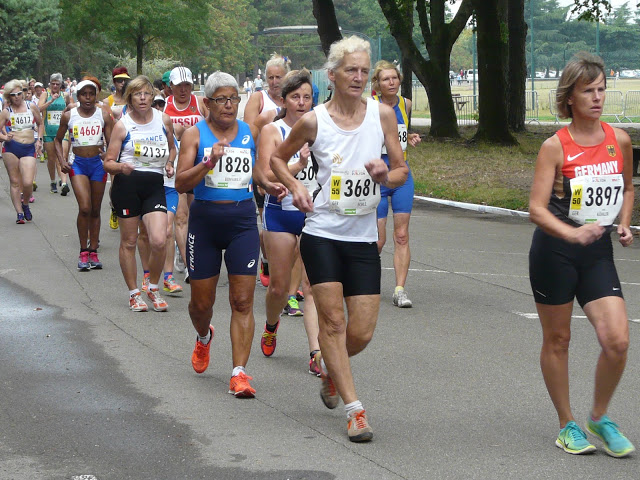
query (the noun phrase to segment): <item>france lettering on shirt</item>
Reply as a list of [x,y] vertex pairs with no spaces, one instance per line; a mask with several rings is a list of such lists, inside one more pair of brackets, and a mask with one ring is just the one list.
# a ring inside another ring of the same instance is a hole
[[166,137],[167,136],[163,135],[159,134],[161,135],[150,135],[145,138],[141,138],[141,140],[154,141],[158,141],[160,142],[165,141]]

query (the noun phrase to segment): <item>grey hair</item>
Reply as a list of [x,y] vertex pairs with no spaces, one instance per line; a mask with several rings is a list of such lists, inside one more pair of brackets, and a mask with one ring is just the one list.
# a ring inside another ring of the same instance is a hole
[[338,41],[332,44],[325,65],[325,69],[328,71],[334,71],[341,65],[346,55],[357,52],[365,52],[371,58],[371,48],[369,42],[355,35],[351,36]]
[[285,60],[283,56],[276,54],[278,53],[273,53],[269,60],[266,62],[265,71],[265,76],[268,69],[272,67],[281,67],[284,71],[286,75],[290,70],[290,61]]
[[50,82],[57,81],[61,83],[62,83],[63,79],[63,77],[61,73],[53,73],[50,77]]
[[235,78],[231,75],[227,73],[219,71],[217,71],[208,76],[204,89],[205,96],[210,98],[218,88],[229,87],[234,88],[237,92],[239,88],[238,84]]

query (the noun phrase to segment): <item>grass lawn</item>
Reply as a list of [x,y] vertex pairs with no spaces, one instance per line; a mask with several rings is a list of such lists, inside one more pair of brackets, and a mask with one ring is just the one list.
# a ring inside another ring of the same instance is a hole
[[[506,147],[470,142],[476,127],[460,127],[461,138],[437,140],[427,136],[416,148],[409,147],[408,158],[414,177],[416,194],[425,196],[526,211],[528,207],[528,199],[538,151],[543,141],[554,133],[561,126],[545,125],[527,125],[527,132],[516,135],[519,142],[518,146]],[[632,224],[640,226],[640,186],[636,186],[636,199]],[[628,131],[635,145],[640,145],[640,131],[630,127]],[[416,127],[412,129],[422,134],[428,133],[428,127]]]

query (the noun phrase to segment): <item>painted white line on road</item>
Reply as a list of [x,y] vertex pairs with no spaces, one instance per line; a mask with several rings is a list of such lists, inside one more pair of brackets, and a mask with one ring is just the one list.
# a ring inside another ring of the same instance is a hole
[[[538,318],[538,314],[536,313],[528,313],[513,311],[512,313],[523,317],[529,319],[533,319],[537,320]],[[586,319],[588,318],[584,315],[572,315],[572,319]],[[640,319],[629,319],[630,322],[639,323],[640,323]]]
[[[529,218],[529,212],[519,211],[498,207],[461,202],[414,195],[414,199],[420,200],[443,205],[474,211],[481,213],[500,214],[498,215],[515,216],[525,218]],[[629,226],[633,230],[640,230],[640,226]]]
[[15,269],[0,269],[0,276],[3,276],[7,274],[7,273],[14,272],[17,270]]
[[[508,274],[494,273],[478,272],[450,271],[434,269],[421,269],[411,268],[408,270],[414,272],[437,273],[441,273],[461,275],[476,276],[494,276],[514,278],[529,278],[529,275],[520,275]],[[620,282],[621,285],[636,286],[640,286],[640,283],[630,282]],[[394,267],[382,267],[382,270],[394,270]]]
[[86,475],[77,475],[72,477],[72,480],[99,480],[94,475],[90,475],[84,474]]

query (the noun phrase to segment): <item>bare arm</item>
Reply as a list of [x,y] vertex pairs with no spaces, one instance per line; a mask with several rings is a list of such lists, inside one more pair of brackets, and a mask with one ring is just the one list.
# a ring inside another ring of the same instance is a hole
[[384,185],[389,188],[394,188],[402,185],[406,182],[408,175],[408,169],[398,137],[397,122],[396,116],[392,108],[384,104],[380,104],[380,118],[389,160],[389,170],[382,159],[373,159],[365,165],[373,180]]
[[243,121],[251,126],[255,121],[260,113],[262,100],[262,94],[258,91],[251,95],[245,108]]
[[64,173],[67,173],[71,170],[67,161],[64,157],[63,152],[62,142],[66,133],[68,129],[68,125],[70,118],[70,112],[66,112],[61,115],[60,124],[56,136],[54,139],[54,146],[58,163],[60,164],[61,168]]
[[288,164],[288,160],[306,144],[312,145],[315,140],[317,132],[317,119],[314,111],[305,114],[294,126],[286,140],[281,143],[270,157],[270,165],[271,169],[275,175],[286,188],[292,193],[294,206],[303,212],[309,212],[313,211],[313,202],[307,190],[301,182],[295,178],[289,169]]
[[633,172],[633,152],[631,140],[628,134],[624,131],[618,128],[614,128],[617,140],[622,152],[624,160],[623,169],[624,190],[623,193],[623,204],[619,216],[619,223],[617,229],[620,243],[625,247],[630,245],[633,241],[633,236],[630,229],[630,225],[634,200],[634,189],[632,180]]
[[182,136],[180,147],[175,185],[176,189],[179,193],[184,193],[195,188],[209,171],[214,168],[217,163],[224,155],[224,147],[230,146],[225,138],[213,145],[208,161],[203,161],[196,165],[195,162],[199,147],[199,143],[200,137],[198,128],[194,126],[186,130]]
[[117,161],[122,145],[127,133],[122,121],[118,121],[112,131],[110,140],[104,160],[104,170],[108,173],[115,175],[121,173],[128,175],[134,170],[134,166],[129,163],[118,163]]
[[555,135],[543,143],[537,158],[533,182],[531,188],[529,209],[531,221],[537,225],[548,234],[565,240],[571,243],[577,243],[583,245],[591,244],[602,236],[605,230],[599,223],[586,224],[576,228],[559,219],[548,210],[549,197],[552,191],[555,178],[560,175],[563,162],[563,150],[559,138]]
[[173,124],[169,115],[163,113],[162,115],[164,127],[165,127],[167,140],[169,149],[169,158],[165,167],[165,171],[170,179],[175,173],[175,159],[177,154],[175,145],[173,129]]
[[[418,133],[408,133],[407,140],[410,146],[414,147],[423,140]],[[407,115],[410,122],[411,119],[412,105],[412,101],[409,99],[405,99],[405,103],[407,111]],[[407,124],[407,128],[409,127]]]

